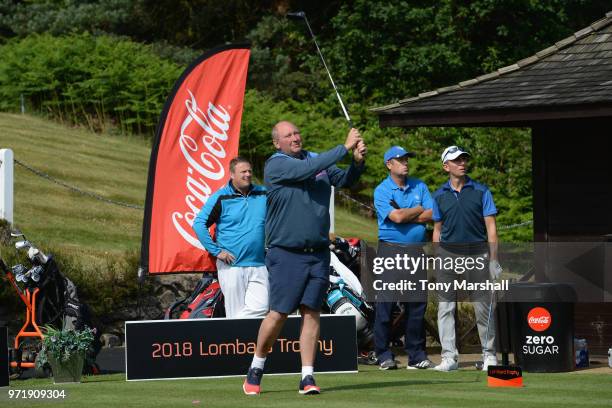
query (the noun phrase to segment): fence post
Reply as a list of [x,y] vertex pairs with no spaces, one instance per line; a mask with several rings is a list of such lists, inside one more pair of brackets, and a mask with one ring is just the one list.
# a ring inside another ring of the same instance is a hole
[[14,168],[13,151],[10,149],[0,149],[0,219],[5,219],[11,224],[13,224],[13,172]]

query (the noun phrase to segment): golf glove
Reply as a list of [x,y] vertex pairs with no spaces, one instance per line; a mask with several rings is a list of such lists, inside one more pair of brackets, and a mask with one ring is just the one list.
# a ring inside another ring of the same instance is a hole
[[500,264],[497,260],[491,260],[489,264],[489,271],[491,280],[497,280],[501,274],[503,270]]

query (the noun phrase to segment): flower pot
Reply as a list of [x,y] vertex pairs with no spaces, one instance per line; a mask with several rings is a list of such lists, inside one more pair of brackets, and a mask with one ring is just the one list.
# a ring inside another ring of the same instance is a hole
[[61,361],[57,360],[51,356],[47,356],[50,363],[53,375],[54,383],[60,383],[81,382],[82,373],[85,359],[84,353],[75,353],[66,361]]

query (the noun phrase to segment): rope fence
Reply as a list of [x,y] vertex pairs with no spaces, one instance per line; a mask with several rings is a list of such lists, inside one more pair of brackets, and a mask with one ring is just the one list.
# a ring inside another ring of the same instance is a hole
[[[51,176],[21,161],[14,159],[14,162],[18,165],[38,176],[79,194],[101,201],[106,203],[128,208],[143,210],[143,206],[136,205],[109,199],[100,195],[69,184]],[[337,195],[350,202],[375,214],[376,211],[373,207],[357,200],[349,195],[339,190],[335,190]],[[529,220],[524,222],[507,225],[502,225],[498,226],[498,230],[505,230],[523,227],[533,224],[533,220]]]
[[36,169],[25,163],[14,158],[15,163],[21,166],[25,169],[42,178],[50,181],[54,183],[70,190],[74,192],[103,202],[115,205],[135,209],[142,210],[145,208],[142,206],[136,205],[128,203],[112,200],[95,193],[81,189],[77,187],[64,182],[53,177],[41,171]]

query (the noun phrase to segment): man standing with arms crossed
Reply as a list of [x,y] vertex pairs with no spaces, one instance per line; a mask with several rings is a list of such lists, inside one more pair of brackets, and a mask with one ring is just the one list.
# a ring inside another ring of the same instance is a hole
[[[264,262],[264,226],[266,206],[266,190],[261,186],[252,184],[252,168],[249,161],[241,157],[236,157],[230,161],[230,180],[227,185],[214,193],[208,200],[194,221],[193,228],[200,241],[209,253],[217,258],[217,268],[220,287],[224,295],[226,318],[264,317],[268,310],[268,274]],[[216,224],[216,242],[211,239],[209,228]]]
[[[449,174],[449,180],[434,193],[433,218],[434,222],[433,243],[440,243],[437,254],[440,258],[479,257],[489,260],[488,270],[471,271],[473,276],[480,280],[488,276],[495,281],[503,271],[497,259],[496,208],[490,191],[487,186],[476,182],[467,176],[467,168],[471,154],[457,146],[450,146],[444,150],[441,157],[444,170]],[[450,371],[458,369],[458,353],[455,336],[455,325],[456,291],[440,294],[438,310],[438,321],[439,335],[442,348],[442,362],[433,369],[439,371]],[[488,366],[497,364],[495,345],[495,323],[488,292],[480,291],[472,294],[477,295],[477,299],[471,299],[474,307],[479,335],[483,352],[483,371],[487,370]],[[445,279],[461,279],[461,274],[457,271],[440,271],[440,278]]]
[[[393,258],[406,255],[417,258],[422,256],[426,229],[424,224],[432,220],[432,199],[426,184],[417,178],[409,177],[409,158],[415,157],[415,153],[409,152],[399,146],[393,146],[384,153],[384,162],[389,172],[388,177],[375,188],[374,195],[374,203],[376,207],[379,231],[377,258]],[[404,345],[408,356],[407,369],[427,369],[433,365],[426,355],[425,342],[424,316],[427,304],[427,291],[414,291],[414,293],[405,293],[401,295],[402,299],[388,299],[392,300],[401,300],[404,307],[405,323]],[[382,370],[396,369],[397,365],[393,354],[389,348],[392,311],[395,302],[376,302],[376,313],[374,330],[375,336],[375,352]],[[427,279],[426,272],[422,267],[420,270],[398,270],[388,271],[398,279],[407,279],[417,283],[422,279]]]
[[[357,129],[350,129],[345,142],[319,155],[302,149],[302,141],[299,129],[291,122],[281,121],[275,125],[272,131],[272,142],[278,151],[267,160],[264,171],[264,180],[268,193],[266,217],[266,263],[269,272],[270,290],[270,311],[262,322],[259,330],[255,354],[242,388],[246,395],[258,395],[268,350],[273,346],[289,314],[298,308],[302,317],[300,336],[300,352],[302,367],[302,379],[299,386],[299,394],[317,394],[321,391],[313,379],[313,369],[320,326],[320,309],[329,285],[329,207],[331,186],[347,187],[355,183],[363,171],[366,147]],[[353,161],[347,170],[342,170],[334,165],[353,149]]]

